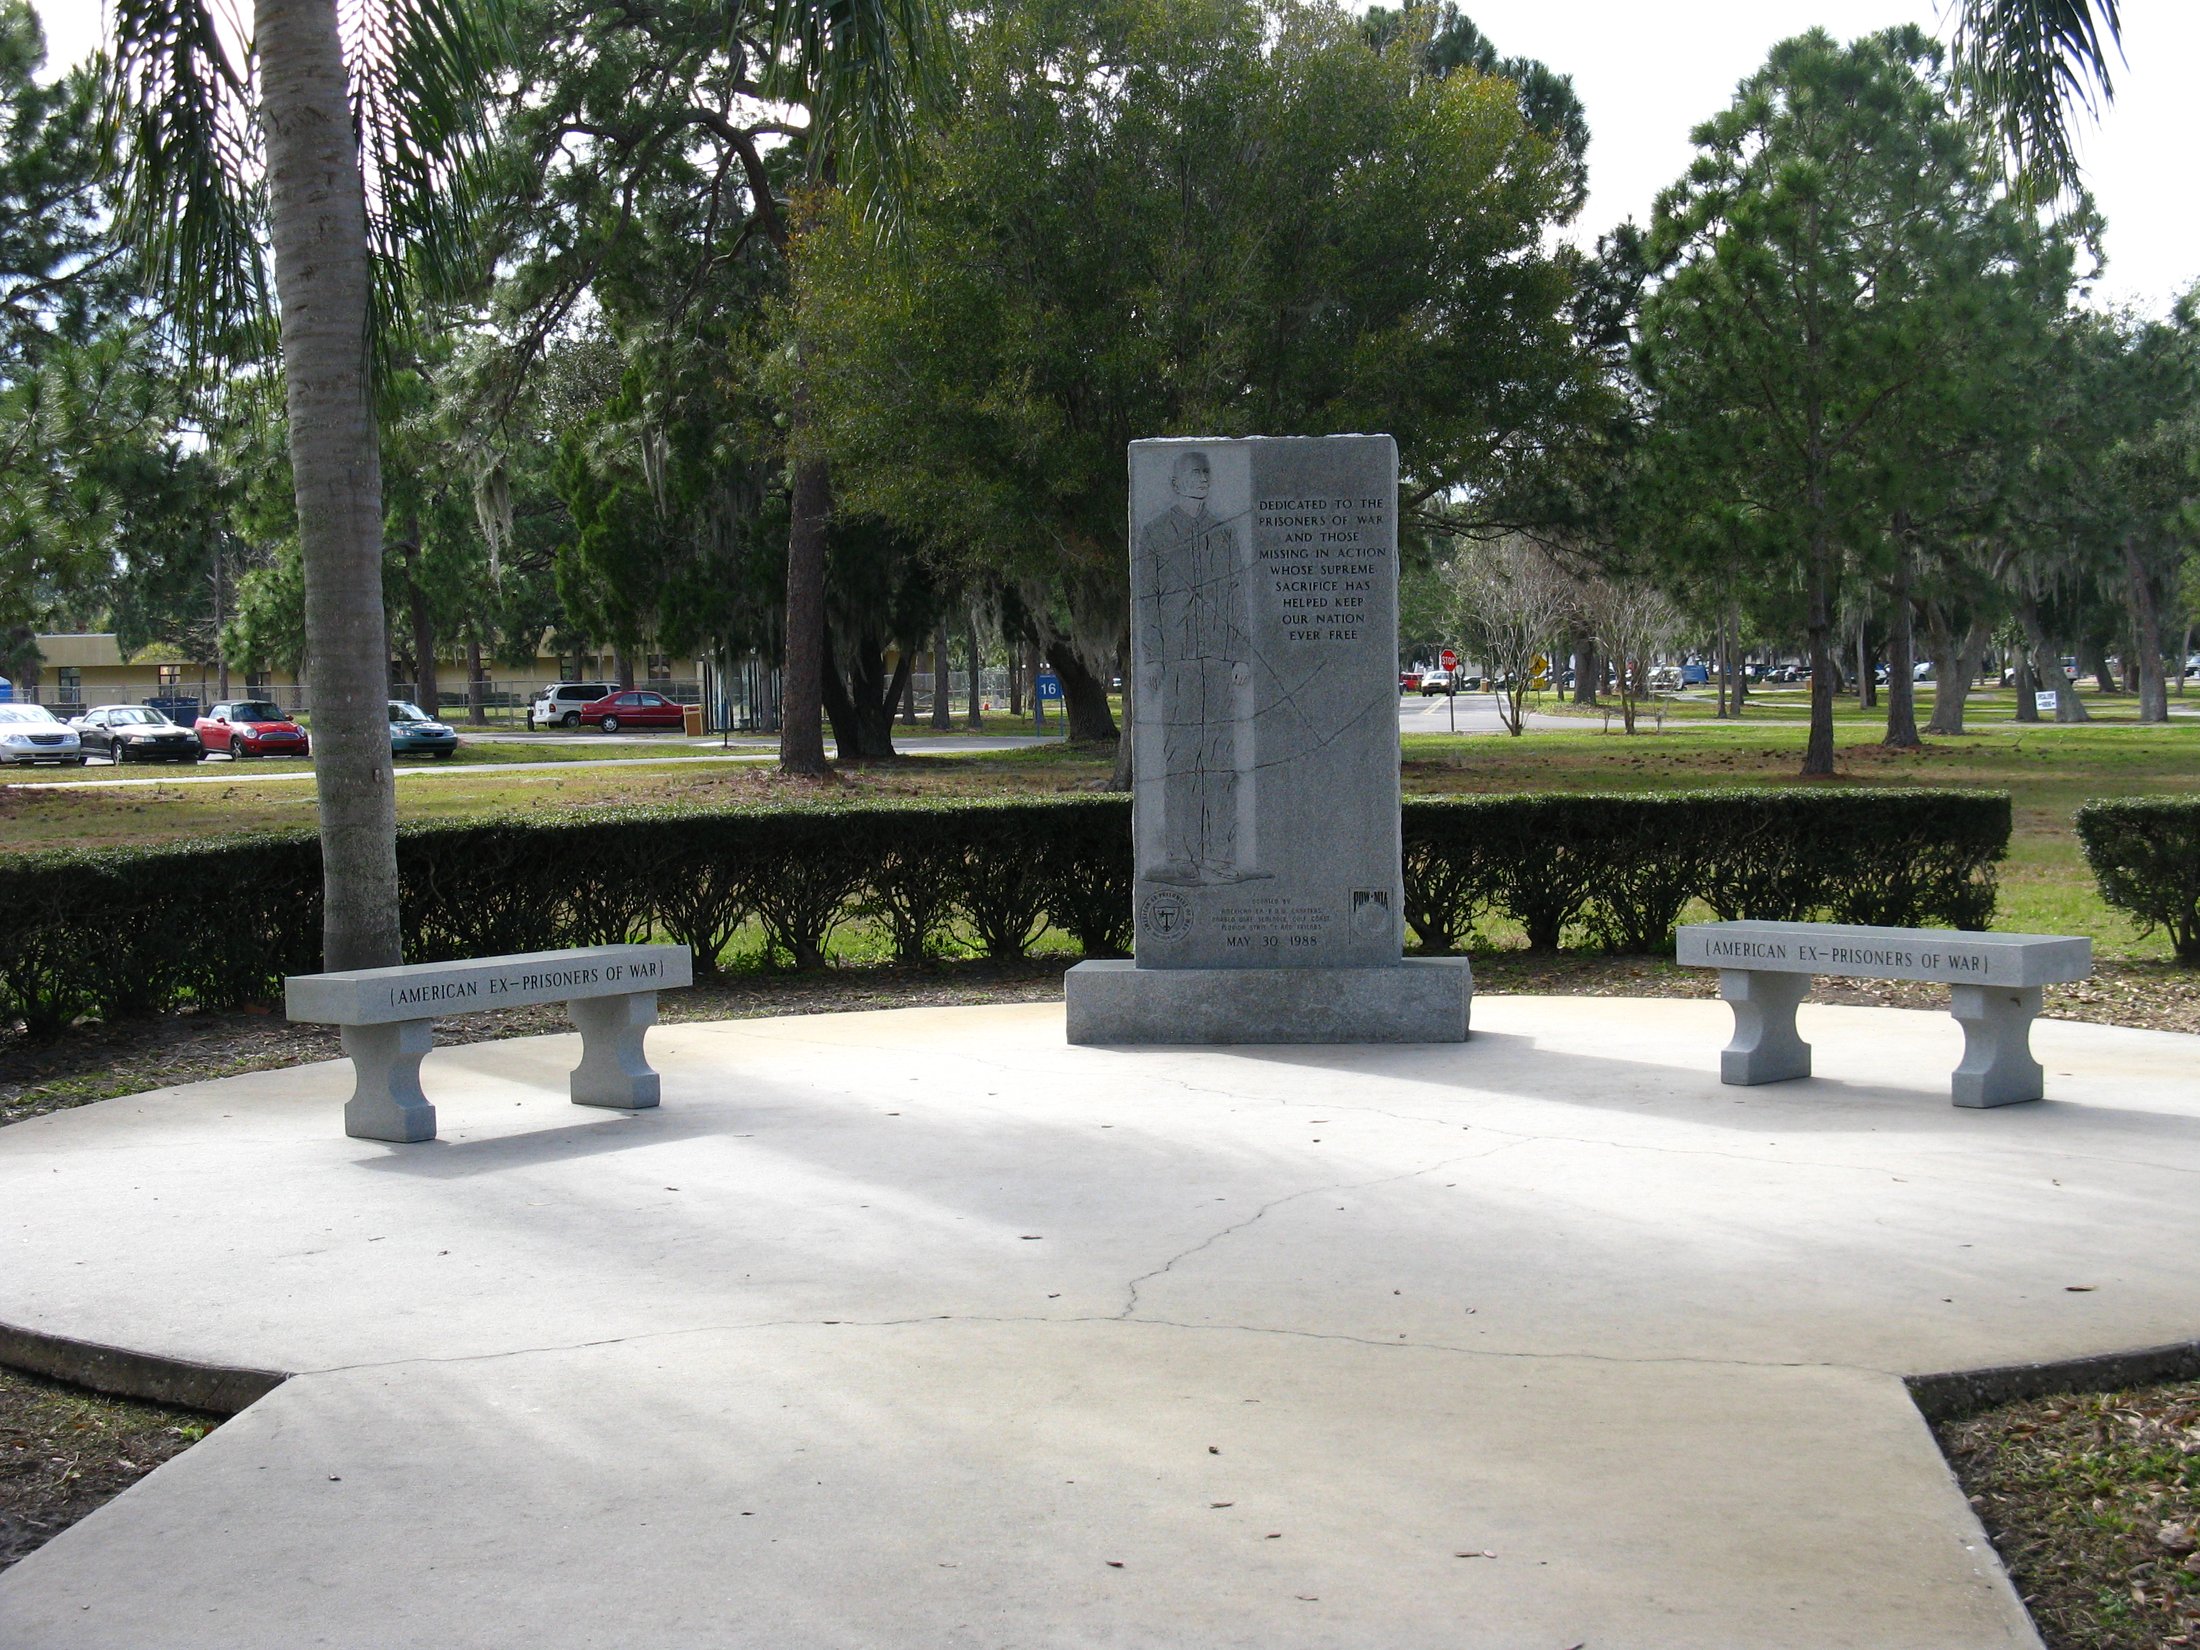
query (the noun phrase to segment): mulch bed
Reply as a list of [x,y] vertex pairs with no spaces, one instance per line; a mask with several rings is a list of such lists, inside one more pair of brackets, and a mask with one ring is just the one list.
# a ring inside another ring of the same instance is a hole
[[2200,1382],[2187,1381],[2114,1393],[2056,1396],[2020,1401],[1935,1428],[1941,1444],[2051,1650],[2179,1650],[2200,1645]]
[[126,1489],[151,1470],[193,1444],[219,1424],[219,1417],[108,1398],[0,1368],[0,1571],[8,1567]]

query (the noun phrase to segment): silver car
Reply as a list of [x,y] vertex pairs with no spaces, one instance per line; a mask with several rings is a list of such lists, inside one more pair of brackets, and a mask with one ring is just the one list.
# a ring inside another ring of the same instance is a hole
[[44,706],[25,703],[0,703],[0,763],[27,764],[43,763],[83,765],[86,761],[77,732],[51,714]]

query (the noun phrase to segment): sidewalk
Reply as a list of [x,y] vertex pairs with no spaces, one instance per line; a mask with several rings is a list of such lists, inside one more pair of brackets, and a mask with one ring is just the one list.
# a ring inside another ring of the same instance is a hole
[[2049,1102],[1980,1113],[1947,1104],[1960,1035],[1946,1014],[1806,1007],[1820,1077],[1751,1091],[1715,1081],[1729,1016],[1717,1002],[1486,997],[1464,1047],[1133,1051],[1065,1047],[1058,1005],[946,1009],[666,1026],[650,1034],[665,1104],[634,1117],[579,1112],[561,1093],[575,1038],[466,1045],[426,1063],[444,1139],[408,1149],[345,1139],[340,1066],[269,1072],[92,1106],[0,1130],[0,1323],[294,1378],[0,1580],[0,1643],[23,1650],[84,1646],[1220,1646],[1952,1650],[2037,1643],[1900,1377],[2178,1341],[2200,1333],[2200,1039],[2042,1021]]

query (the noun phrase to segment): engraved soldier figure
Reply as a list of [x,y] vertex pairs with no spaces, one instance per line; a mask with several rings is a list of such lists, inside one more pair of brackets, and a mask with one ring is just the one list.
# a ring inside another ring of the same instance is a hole
[[1170,479],[1175,502],[1144,525],[1139,538],[1141,609],[1139,616],[1141,714],[1154,716],[1162,730],[1164,866],[1153,878],[1182,885],[1233,883],[1261,874],[1238,863],[1238,700],[1250,677],[1249,619],[1234,521],[1217,518],[1207,507],[1212,475],[1206,455],[1193,451],[1178,456]]

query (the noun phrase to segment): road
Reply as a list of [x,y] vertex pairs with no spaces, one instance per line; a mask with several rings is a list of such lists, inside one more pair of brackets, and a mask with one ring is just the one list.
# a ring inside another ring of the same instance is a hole
[[[497,763],[490,772],[572,771],[656,765],[671,761],[754,763],[776,759],[777,741],[760,737],[688,739],[678,735],[576,733],[527,734],[490,731],[465,733],[466,742],[507,746],[528,745],[585,746],[603,749],[604,756],[547,761]],[[109,788],[217,784],[306,782],[314,778],[311,767],[266,767],[217,758],[192,769],[121,777],[104,766],[67,779],[4,781],[16,788],[46,790],[88,785]],[[1450,698],[1409,694],[1399,698],[1398,719],[1401,734],[1499,735],[1505,731],[1494,697],[1484,692]],[[896,752],[903,755],[966,755],[1013,750],[1059,742],[1059,736],[1007,735],[988,737],[903,735],[896,737]],[[481,775],[483,764],[400,763],[395,771],[400,778]],[[1582,720],[1529,713],[1528,727],[1541,730],[1581,730]]]
[[[1416,693],[1400,696],[1398,716],[1401,733],[1478,735],[1501,734],[1506,731],[1498,710],[1498,699],[1487,693],[1462,693],[1449,699],[1439,694],[1424,698]],[[1526,725],[1533,730],[1580,731],[1586,724],[1577,718],[1556,717],[1529,712]]]

